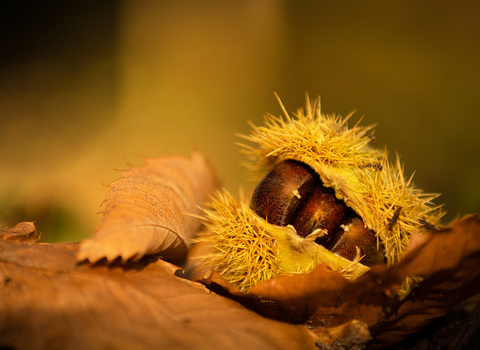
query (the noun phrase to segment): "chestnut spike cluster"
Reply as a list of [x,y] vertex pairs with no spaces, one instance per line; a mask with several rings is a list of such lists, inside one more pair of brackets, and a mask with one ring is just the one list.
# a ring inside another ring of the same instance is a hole
[[360,262],[369,267],[375,264],[383,263],[385,259],[382,244],[377,250],[377,239],[375,233],[366,227],[360,217],[345,205],[343,201],[336,199],[332,190],[324,187],[320,179],[310,167],[298,161],[292,160],[285,160],[275,165],[258,184],[253,194],[250,207],[258,215],[273,225],[283,226],[292,225],[300,237],[306,237],[316,230],[323,230],[323,234],[314,240],[330,251],[346,259],[354,261],[358,253],[361,257]]
[[[355,279],[376,263],[397,264],[401,259],[413,233],[421,234],[436,227],[443,213],[440,206],[434,206],[432,202],[438,195],[424,193],[412,185],[412,178],[406,179],[400,161],[392,165],[388,160],[386,148],[383,152],[371,146],[373,125],[364,127],[358,123],[351,128],[346,124],[351,115],[345,118],[321,113],[319,100],[312,103],[308,99],[305,110],[301,109],[292,117],[283,109],[285,118],[266,115],[266,123],[262,126],[252,125],[252,134],[242,137],[254,145],[241,145],[248,158],[247,168],[254,173],[266,174],[255,189],[250,205],[237,201],[225,190],[218,192],[206,209],[205,223],[209,230],[197,240],[212,246],[212,253],[204,258],[204,266],[210,266],[241,290],[247,292],[257,284],[275,276],[310,272],[320,263],[333,270],[341,272],[345,278]],[[408,276],[398,294],[405,296],[420,278]]]

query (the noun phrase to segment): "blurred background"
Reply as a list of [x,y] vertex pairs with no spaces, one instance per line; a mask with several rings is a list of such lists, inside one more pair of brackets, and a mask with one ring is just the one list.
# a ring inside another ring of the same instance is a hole
[[44,242],[81,240],[92,235],[101,218],[96,212],[108,190],[105,186],[121,176],[114,168],[127,169],[126,160],[133,165],[145,164],[141,156],[189,155],[192,149],[198,149],[212,161],[225,187],[235,195],[242,186],[248,196],[256,185],[246,180],[235,133],[249,133],[248,120],[260,125],[265,113],[282,114],[273,92],[278,94],[289,112],[304,106],[306,92],[313,98],[321,95],[323,112],[345,115],[354,110],[353,124],[364,114],[363,125],[378,123],[376,130],[377,147],[388,146],[392,161],[399,152],[408,177],[415,171],[414,184],[428,192],[443,193],[436,203],[445,203],[445,224],[459,215],[480,211],[480,23],[480,3],[467,1],[380,1],[352,2],[248,0],[242,1],[104,1],[17,0],[0,2],[0,226],[12,226],[21,221],[35,221]]

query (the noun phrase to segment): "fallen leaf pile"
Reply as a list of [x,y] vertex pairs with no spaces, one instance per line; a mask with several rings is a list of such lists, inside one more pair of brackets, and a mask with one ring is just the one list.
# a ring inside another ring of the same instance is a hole
[[122,265],[118,263],[89,265],[76,263],[75,257],[80,247],[75,243],[40,244],[0,242],[0,273],[2,280],[0,303],[0,347],[10,347],[15,349],[315,349],[316,337],[304,327],[275,322],[261,317],[230,300],[211,293],[203,286],[174,276],[175,266],[161,260],[144,259]]
[[[202,273],[199,279],[203,284],[178,277],[179,263],[191,248],[189,242],[199,229],[198,209],[216,187],[212,170],[200,154],[196,153],[191,158],[173,157],[149,160],[147,165],[122,172],[123,178],[113,183],[102,207],[103,219],[93,238],[80,243],[38,244],[36,230],[31,222],[0,231],[0,348],[27,349],[363,349],[370,340],[369,349],[383,348],[392,345],[446,313],[461,301],[480,292],[480,219],[475,216],[466,216],[448,228],[415,239],[404,259],[394,267],[377,266],[354,282],[347,281],[339,273],[327,271],[323,264],[310,273],[287,277],[277,277],[258,284],[248,294],[242,293],[215,273]],[[424,277],[424,281],[406,298],[401,301],[395,294],[405,276],[413,274]]]

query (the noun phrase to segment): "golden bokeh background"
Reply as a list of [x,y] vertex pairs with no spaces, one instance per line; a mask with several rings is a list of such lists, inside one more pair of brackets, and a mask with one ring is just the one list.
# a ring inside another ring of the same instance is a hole
[[480,3],[465,1],[376,1],[352,2],[248,0],[242,1],[86,1],[76,2],[19,0],[0,4],[0,226],[12,226],[20,221],[35,221],[44,241],[78,240],[91,236],[100,219],[96,213],[108,189],[104,186],[120,176],[113,168],[127,169],[126,160],[133,165],[145,164],[142,156],[188,155],[194,147],[210,158],[226,188],[237,195],[240,186],[249,194],[256,184],[246,181],[235,133],[249,133],[248,120],[260,124],[265,113],[282,114],[273,92],[278,93],[288,112],[304,106],[307,91],[312,98],[321,96],[323,112],[345,115],[355,109],[354,123],[364,114],[363,124],[378,123],[376,134],[378,147],[388,146],[393,161],[398,150],[408,177],[415,171],[414,184],[428,192],[443,193],[437,202],[445,204],[447,223],[458,215],[480,211],[480,34]]

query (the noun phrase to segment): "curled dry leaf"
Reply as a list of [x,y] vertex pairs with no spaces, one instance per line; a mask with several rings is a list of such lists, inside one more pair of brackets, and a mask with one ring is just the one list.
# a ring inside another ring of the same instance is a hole
[[0,242],[0,348],[29,349],[173,349],[177,350],[214,349],[299,349],[315,349],[319,337],[303,326],[286,324],[266,319],[230,300],[211,293],[202,285],[176,277],[173,272],[178,268],[154,257],[143,259],[139,262],[130,261],[123,265],[118,262],[108,265],[100,262],[94,265],[76,263],[75,256],[78,251],[78,243],[39,244]]
[[[373,339],[368,348],[374,349],[386,347],[396,343],[442,316],[463,300],[480,292],[480,219],[476,216],[467,216],[445,229],[428,233],[423,240],[416,240],[414,248],[408,249],[408,254],[396,265],[389,267],[382,265],[376,266],[353,282],[346,280],[339,272],[327,270],[326,265],[320,265],[310,273],[287,277],[276,277],[258,284],[248,293],[241,292],[215,272],[200,276],[200,280],[210,288],[224,295],[227,293],[236,300],[265,316],[285,321],[304,324],[310,328],[320,331],[324,327],[333,327],[352,320],[364,322],[370,329]],[[410,275],[422,276],[424,280],[403,300],[396,294],[404,278]]]
[[187,253],[189,239],[195,234],[201,224],[199,219],[188,214],[199,214],[198,206],[204,203],[216,186],[213,171],[202,155],[194,152],[192,158],[174,157],[147,159],[148,165],[132,168],[127,171],[120,171],[124,177],[112,183],[102,206],[103,218],[93,237],[82,242],[77,257],[78,262],[87,259],[94,263],[105,257],[108,263],[120,257],[123,263],[132,258],[137,260],[148,254],[160,253],[165,260],[176,261],[183,259]]
[[11,228],[2,228],[0,231],[0,241],[21,242],[36,242],[40,238],[37,234],[36,228],[33,222],[22,222]]

